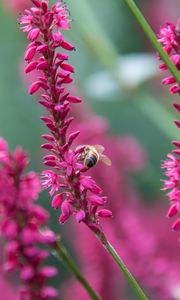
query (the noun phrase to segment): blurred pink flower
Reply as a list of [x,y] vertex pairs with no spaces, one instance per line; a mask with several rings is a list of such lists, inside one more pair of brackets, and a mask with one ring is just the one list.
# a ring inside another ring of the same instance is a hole
[[[39,247],[45,245],[51,245],[55,240],[55,234],[46,227],[49,216],[47,211],[40,206],[34,203],[37,198],[40,191],[40,183],[38,177],[33,171],[25,175],[24,171],[28,164],[28,158],[26,154],[21,148],[17,148],[14,153],[9,153],[7,142],[1,138],[0,141],[0,224],[0,234],[5,238],[5,255],[4,270],[8,272],[18,270],[23,284],[21,291],[21,299],[26,300],[37,299],[42,300],[54,298],[57,293],[55,289],[48,286],[48,279],[55,275],[57,271],[55,267],[47,267],[43,266],[44,261],[49,255],[49,251]],[[43,226],[44,230],[41,230],[41,226]]]

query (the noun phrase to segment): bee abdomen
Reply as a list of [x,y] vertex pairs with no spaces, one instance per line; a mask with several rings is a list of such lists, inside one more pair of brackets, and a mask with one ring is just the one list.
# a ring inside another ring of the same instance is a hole
[[98,160],[98,158],[94,155],[87,155],[85,159],[85,166],[89,168],[90,168],[96,165],[96,164]]

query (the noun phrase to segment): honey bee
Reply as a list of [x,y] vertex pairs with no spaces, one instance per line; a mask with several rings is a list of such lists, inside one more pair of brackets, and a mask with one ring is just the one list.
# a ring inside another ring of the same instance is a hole
[[94,167],[98,162],[99,160],[103,162],[105,164],[109,166],[111,166],[111,161],[107,156],[103,154],[104,150],[104,147],[101,145],[84,145],[85,147],[82,154],[81,155],[81,160],[82,158],[85,166],[85,167],[90,168]]

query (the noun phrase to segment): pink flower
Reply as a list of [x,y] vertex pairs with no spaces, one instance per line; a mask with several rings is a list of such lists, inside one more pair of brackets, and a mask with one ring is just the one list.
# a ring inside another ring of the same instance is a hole
[[6,142],[1,137],[0,142],[0,227],[0,232],[6,241],[4,270],[9,271],[18,270],[23,284],[21,295],[21,299],[37,299],[41,300],[48,299],[55,297],[56,292],[48,295],[44,296],[44,290],[49,289],[53,291],[53,288],[48,287],[47,279],[55,275],[56,270],[51,267],[46,267],[46,269],[42,266],[49,253],[38,246],[43,244],[50,245],[55,242],[55,236],[53,232],[49,230],[40,231],[42,224],[44,228],[47,225],[49,217],[48,211],[33,202],[37,199],[40,189],[40,183],[38,177],[33,171],[25,175],[24,171],[28,163],[28,157],[21,148],[17,148],[14,153],[10,153]]
[[[158,35],[158,40],[162,45],[164,49],[170,57],[170,58],[172,62],[177,68],[180,72],[180,39],[179,20],[177,26],[169,22],[167,22],[165,26],[161,27],[160,32]],[[175,79],[173,76],[169,76],[162,80],[162,84],[167,85],[172,85],[169,89],[172,94],[180,93],[180,88]],[[162,70],[167,70],[166,66],[163,62],[160,66],[161,71]]]
[[[44,165],[54,168],[51,170],[45,170],[42,174],[42,188],[50,188],[50,196],[53,196],[52,205],[55,209],[61,208],[61,214],[59,218],[59,223],[64,223],[71,215],[75,215],[77,221],[86,223],[91,229],[94,228],[101,230],[99,219],[103,212],[98,213],[98,207],[105,205],[104,196],[94,199],[89,195],[100,195],[102,190],[91,177],[83,174],[88,170],[84,165],[81,156],[84,149],[80,146],[76,148],[73,146],[81,131],[75,130],[69,134],[69,127],[73,120],[69,115],[74,105],[81,102],[80,98],[70,94],[66,86],[74,81],[71,76],[74,72],[74,69],[67,61],[70,56],[62,51],[72,51],[76,48],[64,38],[62,31],[70,29],[69,25],[71,20],[69,18],[69,12],[66,6],[60,0],[50,8],[47,0],[42,2],[38,0],[31,0],[35,6],[26,11],[19,21],[22,31],[26,33],[27,37],[30,42],[26,49],[25,58],[27,65],[25,69],[26,74],[37,70],[41,72],[34,81],[29,89],[29,94],[35,94],[38,92],[42,92],[41,98],[39,102],[47,111],[47,116],[41,118],[45,125],[50,130],[50,134],[46,134],[41,137],[47,141],[40,146],[51,154],[44,156]],[[104,215],[111,214],[105,210]],[[61,52],[57,52],[57,48],[61,48]]]

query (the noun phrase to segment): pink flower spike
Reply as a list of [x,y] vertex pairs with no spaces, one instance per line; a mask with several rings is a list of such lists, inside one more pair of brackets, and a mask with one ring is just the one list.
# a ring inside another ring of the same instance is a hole
[[[96,212],[99,206],[103,206],[106,201],[106,197],[100,197],[102,190],[91,177],[83,175],[89,170],[83,165],[83,153],[84,147],[81,145],[72,147],[72,143],[79,138],[80,131],[76,129],[71,131],[70,127],[71,123],[74,118],[69,116],[73,107],[72,103],[80,103],[82,99],[69,93],[70,89],[65,86],[73,82],[72,73],[74,73],[74,67],[67,62],[69,55],[63,52],[63,49],[71,51],[76,48],[63,37],[63,30],[70,30],[70,25],[69,12],[66,6],[60,1],[49,7],[49,0],[39,1],[35,0],[33,9],[26,10],[24,14],[20,19],[21,28],[27,35],[30,41],[26,51],[25,60],[29,63],[25,70],[28,73],[34,70],[38,70],[38,77],[29,89],[29,94],[34,94],[43,90],[41,97],[38,101],[46,110],[46,116],[40,118],[51,134],[43,134],[42,137],[48,142],[40,146],[53,154],[51,155],[45,155],[43,164],[53,169],[42,172],[42,178],[41,183],[42,189],[50,188],[49,196],[53,197],[52,206],[56,209],[61,208],[61,214],[59,218],[59,223],[64,223],[73,214],[78,221],[83,222],[91,228],[96,228],[100,231],[102,230]],[[174,57],[174,61],[178,61],[178,57]]]
[[112,217],[112,212],[110,210],[104,209],[99,210],[97,213],[96,213],[98,217],[103,217],[104,218],[108,217]]

